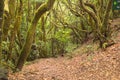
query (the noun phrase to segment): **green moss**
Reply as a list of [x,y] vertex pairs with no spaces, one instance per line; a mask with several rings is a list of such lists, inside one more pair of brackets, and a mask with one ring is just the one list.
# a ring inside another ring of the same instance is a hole
[[[26,41],[22,49],[21,54],[18,61],[17,66],[17,68],[21,70],[30,52],[31,47],[34,39],[33,40],[36,29],[37,24],[42,15],[47,11],[51,9],[52,8],[48,8],[48,7],[52,7],[53,3],[54,5],[55,0],[50,0],[47,2],[49,3],[46,3],[40,6],[36,12],[31,25],[27,33]],[[52,3],[50,2],[52,1]]]

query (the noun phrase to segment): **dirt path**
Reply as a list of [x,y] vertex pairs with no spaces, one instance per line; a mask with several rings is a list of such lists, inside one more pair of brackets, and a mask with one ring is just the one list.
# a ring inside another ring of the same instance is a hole
[[[71,59],[61,58],[56,58],[42,59],[38,61],[37,60],[34,64],[28,65],[24,67],[22,72],[12,75],[11,78],[16,78],[14,79],[8,79],[11,80],[120,80],[120,43],[119,43],[107,49],[107,51],[103,52],[97,52],[91,56],[89,56],[84,55],[75,57]],[[89,60],[89,57],[91,57],[94,59],[90,60]]]
[[120,30],[119,33],[115,38],[117,43],[112,46],[108,48],[104,51],[100,50],[96,51],[89,55],[85,54],[84,54],[80,56],[79,55],[74,57],[70,59],[69,59],[66,57],[53,58],[43,59],[37,60],[32,63],[32,64],[24,66],[23,70],[21,72],[14,74],[10,74],[9,80],[120,80]]

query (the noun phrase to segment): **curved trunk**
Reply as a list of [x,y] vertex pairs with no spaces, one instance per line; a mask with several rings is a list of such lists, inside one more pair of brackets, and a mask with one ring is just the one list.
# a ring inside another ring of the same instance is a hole
[[33,40],[36,29],[37,24],[39,20],[44,13],[46,13],[46,11],[49,11],[52,7],[55,1],[56,0],[48,0],[48,2],[40,6],[37,10],[34,17],[31,25],[27,33],[26,41],[21,51],[21,52],[16,68],[19,68],[17,69],[21,70],[30,52]]

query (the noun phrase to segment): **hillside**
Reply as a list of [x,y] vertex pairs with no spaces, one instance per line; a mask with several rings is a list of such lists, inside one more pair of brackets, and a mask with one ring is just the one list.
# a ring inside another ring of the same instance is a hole
[[[119,30],[117,35],[113,37],[115,41],[115,44],[109,47],[104,50],[99,49],[99,50],[88,53],[84,53],[84,54],[74,56],[70,58],[66,57],[51,58],[43,59],[36,60],[29,64],[24,66],[22,71],[17,73],[10,73],[9,76],[9,80],[120,80],[120,30]],[[79,50],[79,54],[80,54],[81,50],[80,52],[81,49],[78,48],[77,50]],[[118,19],[116,23],[119,23],[119,19]]]

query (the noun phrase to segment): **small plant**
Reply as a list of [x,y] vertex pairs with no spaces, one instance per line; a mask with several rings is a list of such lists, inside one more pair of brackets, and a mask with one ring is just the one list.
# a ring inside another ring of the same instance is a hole
[[92,45],[89,45],[85,47],[85,53],[90,53],[94,51],[92,50],[94,50]]

